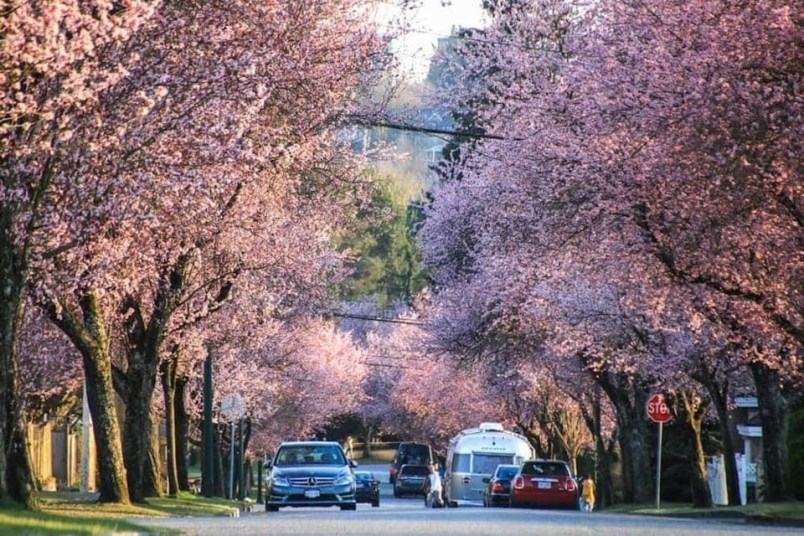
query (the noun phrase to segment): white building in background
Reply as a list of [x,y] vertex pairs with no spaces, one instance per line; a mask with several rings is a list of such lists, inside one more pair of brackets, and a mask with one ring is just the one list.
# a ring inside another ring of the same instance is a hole
[[749,500],[749,488],[753,489],[753,501],[759,500],[758,477],[757,469],[761,464],[762,442],[762,431],[757,398],[753,396],[737,396],[735,400],[735,419],[737,431],[743,442],[742,454],[737,454],[737,464],[741,498],[741,503],[746,504]]
[[[757,399],[753,396],[739,396],[735,398],[734,421],[736,425],[736,431],[742,441],[742,445],[738,444],[734,447],[739,451],[734,455],[737,467],[741,504],[745,505],[749,502],[761,501],[761,490],[759,484],[761,476],[762,431]],[[728,505],[728,496],[723,455],[709,457],[707,464],[708,479],[713,502],[717,505]]]

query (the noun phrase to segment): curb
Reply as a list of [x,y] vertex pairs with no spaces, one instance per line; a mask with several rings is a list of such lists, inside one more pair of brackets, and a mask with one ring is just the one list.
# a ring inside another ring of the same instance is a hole
[[750,515],[745,515],[744,520],[746,524],[757,525],[777,526],[796,527],[804,527],[804,519],[791,518],[777,517],[758,514],[754,514]]
[[703,511],[699,513],[652,513],[648,514],[644,513],[631,513],[635,515],[687,519],[697,519],[730,520],[756,526],[804,527],[804,519],[790,518],[759,514],[748,514],[737,512]]

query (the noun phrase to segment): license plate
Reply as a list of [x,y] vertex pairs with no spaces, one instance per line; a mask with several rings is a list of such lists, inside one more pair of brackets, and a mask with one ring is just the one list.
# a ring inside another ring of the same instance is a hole
[[551,489],[552,485],[552,483],[551,482],[539,481],[538,484],[538,489]]
[[320,497],[320,491],[318,490],[309,490],[305,491],[305,497],[308,498],[316,498]]

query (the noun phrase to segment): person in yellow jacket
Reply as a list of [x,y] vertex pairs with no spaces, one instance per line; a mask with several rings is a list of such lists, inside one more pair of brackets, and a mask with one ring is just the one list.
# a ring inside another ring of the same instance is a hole
[[595,501],[595,486],[594,482],[589,474],[585,474],[581,484],[581,492],[582,510],[586,512],[590,512],[593,510]]

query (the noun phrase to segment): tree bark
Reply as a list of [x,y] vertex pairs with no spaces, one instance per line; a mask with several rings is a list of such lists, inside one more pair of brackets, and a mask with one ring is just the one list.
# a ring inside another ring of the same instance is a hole
[[182,491],[190,491],[187,462],[188,456],[189,421],[187,416],[185,403],[186,389],[188,379],[185,377],[179,377],[176,381],[174,403],[175,429],[176,454],[177,474],[179,489]]
[[21,404],[21,398],[19,392],[20,379],[18,361],[15,356],[18,352],[12,351],[11,359],[7,363],[5,369],[5,395],[2,401],[5,418],[3,422],[4,452],[5,469],[2,475],[6,494],[0,495],[22,504],[29,509],[39,509],[39,498],[33,469],[29,443],[27,433],[27,420]]
[[612,373],[606,369],[595,374],[595,378],[614,406],[618,423],[618,437],[621,449],[623,462],[624,500],[628,503],[648,503],[653,499],[654,487],[654,472],[651,468],[648,439],[654,436],[650,431],[644,413],[644,408],[649,396],[647,389],[640,384],[637,379],[622,373]]
[[707,406],[693,394],[686,391],[681,391],[680,397],[684,410],[684,419],[692,444],[694,455],[691,461],[691,482],[693,507],[712,508],[713,504],[707,476],[706,461],[701,437],[702,427],[702,422]]
[[163,391],[166,440],[166,469],[169,494],[177,495],[179,489],[179,483],[177,462],[176,403],[176,364],[175,356],[171,355],[160,364],[160,377]]
[[78,349],[82,356],[88,403],[93,422],[93,427],[97,450],[100,502],[128,504],[130,500],[121,450],[121,435],[116,411],[115,392],[113,387],[111,358],[108,352],[109,346],[99,300],[93,291],[87,291],[80,297],[79,304],[83,314],[83,321],[72,310],[67,302],[61,301],[61,314],[57,312],[55,304],[51,304],[47,311],[51,319],[70,339]]
[[365,423],[364,431],[363,454],[362,454],[364,458],[370,458],[372,455],[372,444],[376,427],[376,425],[373,421]]
[[7,207],[0,207],[0,499],[8,499],[20,503],[31,510],[37,508],[39,502],[30,455],[26,429],[26,419],[21,405],[17,338],[21,327],[24,309],[24,289],[27,279],[27,249],[23,248],[22,252],[15,246],[12,233],[13,225],[13,212]]
[[701,367],[697,373],[693,375],[693,379],[700,382],[707,390],[718,417],[718,424],[720,429],[724,458],[724,468],[726,475],[728,502],[729,506],[737,506],[741,504],[738,471],[735,457],[736,453],[735,442],[731,424],[731,414],[728,407],[729,386],[728,375],[724,375],[723,383],[715,381],[714,376],[707,368]]
[[156,377],[148,371],[143,371],[140,365],[145,364],[138,359],[129,357],[129,370],[126,372],[125,415],[123,438],[123,455],[127,472],[127,479],[131,500],[139,503],[144,502],[147,497],[158,497],[162,495],[162,489],[158,475],[158,454],[155,450],[154,423],[151,410]]
[[752,363],[750,367],[757,390],[757,395],[762,431],[762,459],[764,479],[764,494],[763,501],[768,502],[782,502],[792,499],[790,479],[788,468],[789,463],[787,443],[789,412],[789,405],[782,392],[780,376],[778,372],[760,363]]
[[599,388],[596,388],[593,401],[590,405],[580,404],[581,411],[587,426],[594,440],[596,457],[595,471],[597,507],[601,508],[612,505],[614,501],[612,466],[614,455],[614,449],[616,445],[616,433],[612,438],[610,444],[606,444],[602,434],[602,413],[599,398]]
[[214,481],[215,487],[215,495],[219,497],[225,497],[228,490],[228,482],[225,477],[227,473],[224,469],[224,457],[222,452],[223,444],[223,435],[225,432],[225,427],[216,426],[215,429],[214,438],[215,442],[213,451],[214,455],[215,477]]

